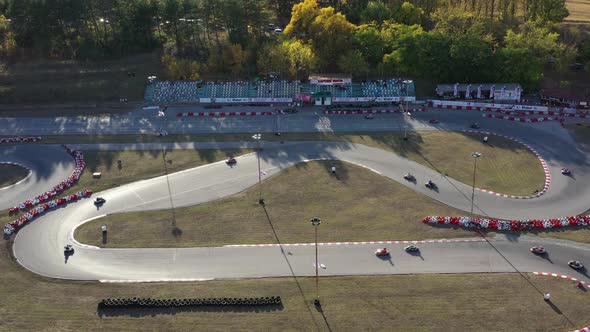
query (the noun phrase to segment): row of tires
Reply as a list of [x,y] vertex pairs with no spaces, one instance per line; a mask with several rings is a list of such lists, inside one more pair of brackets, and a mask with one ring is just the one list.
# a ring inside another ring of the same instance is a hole
[[218,298],[196,299],[163,299],[141,298],[120,299],[112,298],[104,299],[98,304],[103,307],[181,307],[204,306],[254,306],[277,305],[281,305],[282,301],[280,296],[275,296],[271,297],[245,298]]

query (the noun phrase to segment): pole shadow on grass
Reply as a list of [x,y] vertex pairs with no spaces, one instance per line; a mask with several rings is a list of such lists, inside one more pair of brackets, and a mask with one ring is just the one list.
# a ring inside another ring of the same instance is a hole
[[[304,305],[307,309],[317,330],[320,329],[311,309],[309,305],[305,299],[305,295],[300,283],[286,254],[284,250],[280,240],[273,225],[269,214],[266,205],[261,205],[263,209],[268,222],[270,226],[276,241],[287,264],[291,272],[291,274],[298,288],[300,294],[302,298]],[[329,328],[329,325],[324,315],[324,320]]]
[[252,306],[206,306],[184,307],[111,307],[107,308],[99,304],[97,307],[97,314],[100,318],[115,317],[152,317],[160,315],[175,315],[179,313],[188,313],[211,312],[219,313],[224,312],[239,313],[250,312],[254,313],[283,311],[284,307],[282,304],[278,305]]

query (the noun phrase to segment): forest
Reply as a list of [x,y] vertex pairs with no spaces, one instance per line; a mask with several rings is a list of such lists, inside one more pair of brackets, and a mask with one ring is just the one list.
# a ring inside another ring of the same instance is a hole
[[547,65],[564,72],[577,62],[590,73],[590,35],[585,25],[570,25],[561,23],[569,15],[564,0],[306,0],[301,2],[290,0],[0,0],[0,58],[9,63],[26,59],[46,59],[86,61],[111,60],[147,52],[159,51],[161,62],[169,79],[221,78],[226,79],[250,78],[275,73],[289,79],[302,79],[312,72],[351,74],[357,79],[394,76],[424,78],[439,82],[494,81],[519,82],[526,87],[535,87],[539,82]]

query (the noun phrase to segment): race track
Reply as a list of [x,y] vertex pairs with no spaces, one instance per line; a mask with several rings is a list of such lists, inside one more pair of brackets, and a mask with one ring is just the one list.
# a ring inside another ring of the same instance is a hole
[[[89,198],[49,213],[19,231],[15,238],[14,254],[21,265],[36,273],[57,278],[84,280],[168,280],[313,275],[313,246],[187,248],[179,249],[100,249],[75,243],[75,254],[64,260],[63,245],[72,242],[74,229],[85,221],[113,213],[171,208],[171,197],[175,207],[204,203],[240,192],[256,184],[258,180],[256,154],[250,154],[238,158],[238,167],[230,168],[221,162],[172,174],[168,177],[172,194],[170,198],[166,176],[129,184],[93,195],[106,198],[106,204],[98,210]],[[563,241],[498,236],[492,243],[499,251],[486,242],[433,243],[420,245],[421,256],[408,255],[401,250],[402,245],[388,245],[393,254],[390,260],[380,260],[372,254],[377,245],[326,245],[321,247],[319,263],[326,265],[321,275],[488,272],[513,272],[515,267],[521,272],[546,271],[581,276],[567,267],[567,260],[576,259],[590,263],[590,246]],[[518,138],[536,149],[548,163],[552,179],[548,192],[539,198],[523,200],[508,199],[481,192],[476,193],[475,213],[501,218],[558,217],[580,213],[589,208],[586,197],[590,197],[590,160],[574,143],[565,130],[553,123],[535,125],[477,120],[486,130]],[[265,142],[261,155],[261,167],[268,177],[305,160],[324,159],[341,160],[366,167],[443,203],[467,211],[471,208],[471,187],[392,153],[362,145],[339,142],[287,142],[283,144]],[[311,131],[309,125],[317,129],[318,123],[329,123],[329,129],[341,128],[369,130],[398,130],[406,125],[420,130],[461,129],[476,117],[473,113],[447,112],[429,112],[409,120],[397,115],[381,115],[370,121],[352,121],[347,117],[289,116],[294,131]],[[155,149],[160,145],[79,145],[79,149]],[[24,156],[41,147],[32,145],[6,148],[14,150],[3,155]],[[546,258],[534,256],[527,249],[534,244],[544,244],[551,254]],[[246,143],[193,143],[192,148],[217,147],[244,147]],[[430,191],[422,185],[429,178],[439,185],[439,192]],[[442,123],[433,127],[423,120],[435,113]],[[409,171],[419,180],[415,185],[403,180],[402,175]],[[574,169],[574,177],[561,176],[559,169],[564,166]],[[46,169],[51,165],[69,165],[60,159],[35,168]],[[169,144],[168,148],[185,148],[188,144]],[[70,158],[63,152],[64,157],[55,152],[54,158]],[[395,232],[390,237],[376,240],[395,240]],[[509,265],[503,254],[514,266]],[[588,279],[582,270],[582,278]]]

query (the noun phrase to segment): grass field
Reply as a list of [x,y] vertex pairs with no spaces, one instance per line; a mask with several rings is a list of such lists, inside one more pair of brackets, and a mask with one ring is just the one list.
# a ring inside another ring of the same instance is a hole
[[[461,212],[416,193],[412,190],[361,167],[345,163],[336,163],[341,179],[332,176],[328,169],[334,162],[311,162],[290,168],[262,184],[263,195],[266,201],[266,211],[257,204],[259,190],[254,187],[242,193],[216,202],[175,210],[176,222],[173,226],[170,211],[143,212],[111,215],[83,225],[77,229],[75,236],[79,242],[103,247],[100,225],[107,224],[109,228],[109,238],[106,247],[186,247],[249,243],[277,243],[277,238],[283,243],[309,242],[309,217],[320,216],[324,221],[322,225],[322,241],[350,241],[395,240],[464,237],[478,236],[467,231],[429,227],[420,222],[423,217],[430,214],[445,215],[455,215]],[[178,228],[182,231],[182,236],[173,231]]]
[[0,188],[5,188],[3,187],[9,186],[25,178],[28,174],[28,170],[22,167],[14,165],[4,164],[0,164]]
[[[451,177],[470,185],[472,184],[473,166],[472,151],[478,151],[484,154],[479,160],[476,186],[502,193],[516,195],[528,195],[544,187],[544,172],[538,159],[522,145],[500,137],[493,137],[489,144],[482,144],[480,135],[457,132],[436,131],[438,132],[413,132],[409,134],[410,140],[406,142],[402,140],[400,133],[361,132],[333,134],[329,133],[285,133],[279,137],[270,134],[262,136],[265,141],[290,140],[314,140],[341,141],[363,144],[393,152],[426,166],[447,174]],[[123,142],[172,142],[199,141],[252,141],[250,133],[238,133],[236,134],[215,134],[171,135],[161,138],[154,135],[80,136],[66,137],[62,136],[44,137],[43,143],[64,143],[66,138],[68,143]]]
[[[158,52],[154,52],[113,61],[88,62],[74,61],[49,61],[25,62],[4,66],[0,72],[0,104],[76,104],[87,105],[100,104],[106,102],[119,102],[119,98],[126,98],[130,101],[142,101],[148,76],[153,75],[160,76],[160,65]],[[135,73],[135,77],[129,77],[126,73]],[[88,109],[82,113],[88,113]],[[72,112],[76,111],[75,107]]]
[[590,22],[590,0],[566,0],[566,6],[570,14],[565,20],[568,21],[585,21]]
[[[324,312],[317,312],[311,303],[315,295],[314,278],[277,278],[166,284],[106,284],[52,280],[29,273],[12,261],[9,252],[9,241],[0,247],[0,311],[2,315],[0,330],[5,331],[225,331],[245,330],[256,331],[373,331],[377,330],[400,331],[564,331],[579,328],[590,322],[586,309],[590,302],[589,295],[574,288],[573,283],[555,278],[527,276],[531,283],[516,274],[424,275],[357,277],[325,277],[320,279],[320,293]],[[239,309],[232,311],[214,309],[200,310],[141,310],[99,311],[96,304],[104,297],[140,297],[171,298],[276,296],[282,296],[284,306],[275,311],[251,311]],[[552,293],[553,306],[546,304],[535,288]]]

